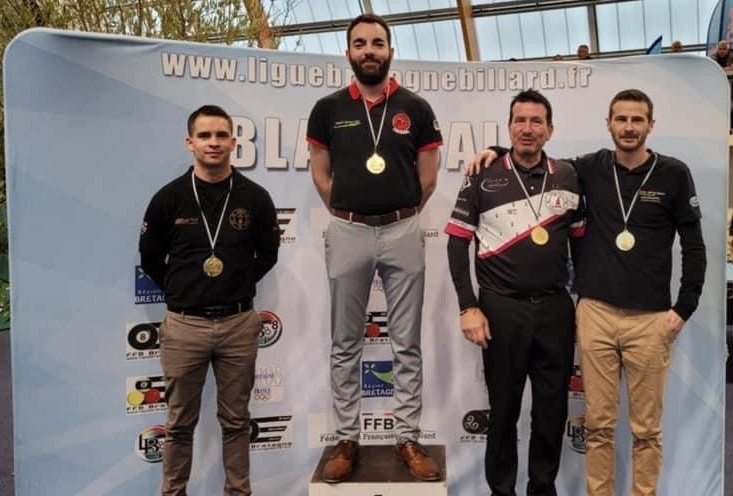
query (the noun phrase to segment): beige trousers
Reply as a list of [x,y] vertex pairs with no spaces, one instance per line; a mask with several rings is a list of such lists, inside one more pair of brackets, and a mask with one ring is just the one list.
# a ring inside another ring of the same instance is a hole
[[168,416],[163,464],[162,496],[185,496],[192,463],[193,431],[198,421],[202,391],[209,365],[212,365],[217,387],[217,416],[222,430],[223,460],[226,479],[223,494],[227,496],[251,496],[249,477],[249,454],[250,418],[248,406],[255,375],[255,363],[258,347],[257,339],[261,324],[258,314],[252,310],[219,319],[209,319],[167,312],[160,334],[161,348],[161,361],[166,381],[165,399],[168,407]]
[[614,496],[614,437],[618,414],[619,386],[622,369],[626,376],[630,424],[633,437],[632,459],[633,465],[632,496],[656,496],[656,488],[662,462],[662,416],[664,392],[670,361],[673,338],[666,321],[667,312],[651,312],[619,308],[597,300],[581,298],[576,311],[578,343],[581,361],[581,371],[586,397],[586,474],[587,492],[589,496]]

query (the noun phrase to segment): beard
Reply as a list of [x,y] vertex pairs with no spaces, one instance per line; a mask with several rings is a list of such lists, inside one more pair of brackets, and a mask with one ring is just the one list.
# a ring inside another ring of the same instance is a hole
[[[645,141],[648,133],[631,134],[625,134],[621,133],[617,135],[613,133],[612,137],[617,149],[627,152],[633,152],[645,148]],[[625,138],[636,138],[636,143],[632,144],[627,144],[621,140]]]
[[[350,58],[350,65],[358,81],[367,86],[375,86],[383,82],[387,77],[389,73],[390,65],[391,60],[388,59],[382,62],[372,57],[366,57],[360,62]],[[378,64],[377,70],[366,71],[361,67],[364,62],[374,62]]]

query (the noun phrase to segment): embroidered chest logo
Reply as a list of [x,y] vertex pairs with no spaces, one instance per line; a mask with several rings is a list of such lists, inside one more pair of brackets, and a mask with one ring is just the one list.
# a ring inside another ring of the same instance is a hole
[[198,217],[190,217],[188,218],[176,218],[174,221],[174,225],[196,225],[200,222]]
[[362,124],[360,120],[347,120],[345,121],[338,121],[334,123],[333,128],[334,129],[340,129],[358,127]]
[[482,191],[489,193],[493,193],[498,191],[508,186],[509,184],[509,178],[496,178],[494,179],[485,179],[481,182],[480,187]]
[[248,228],[251,222],[251,215],[246,209],[238,208],[231,211],[229,215],[229,222],[232,227],[236,230],[240,231],[244,230]]
[[409,117],[406,113],[401,112],[394,115],[392,119],[392,123],[393,131],[398,134],[409,134],[411,126],[411,121]]
[[568,192],[560,190],[553,190],[545,193],[544,202],[545,208],[554,215],[560,215],[566,212],[566,211],[577,207],[577,205],[572,204],[571,198]]
[[658,191],[644,190],[640,190],[638,198],[640,202],[651,203],[661,203],[663,198],[667,194],[664,192]]

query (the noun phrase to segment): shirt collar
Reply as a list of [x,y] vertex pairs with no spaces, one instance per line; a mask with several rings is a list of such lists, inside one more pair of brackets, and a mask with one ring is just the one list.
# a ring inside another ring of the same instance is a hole
[[649,170],[654,162],[656,154],[650,149],[646,149],[650,154],[649,158],[645,162],[638,166],[632,169],[629,169],[619,164],[616,160],[614,154],[614,166],[619,170],[628,174],[646,174]]
[[[556,169],[553,159],[549,158],[543,150],[539,165],[532,168],[526,168],[520,164],[514,163],[514,165],[519,172],[539,175],[547,172],[551,175],[555,173]],[[511,152],[511,149],[504,157],[504,165],[505,169],[509,170],[511,169],[509,161]]]
[[[398,89],[399,85],[395,78],[391,77],[390,76],[389,83],[384,91],[384,95],[378,100],[374,102],[368,102],[372,105],[377,104],[384,100],[385,96],[389,95],[390,96]],[[353,100],[357,100],[361,98],[361,94],[356,83],[356,80],[353,80],[349,86],[349,94]]]

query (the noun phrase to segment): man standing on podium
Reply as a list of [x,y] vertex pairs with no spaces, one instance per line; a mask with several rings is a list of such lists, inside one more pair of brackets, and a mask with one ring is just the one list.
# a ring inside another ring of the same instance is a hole
[[360,372],[365,326],[366,306],[375,270],[382,279],[387,303],[388,325],[393,355],[396,449],[415,477],[424,480],[440,480],[440,470],[418,443],[422,398],[422,360],[420,340],[424,282],[424,241],[418,215],[435,188],[442,140],[437,121],[429,104],[388,76],[393,53],[389,28],[384,20],[376,15],[366,14],[353,19],[347,31],[347,57],[356,78],[349,86],[319,100],[313,108],[308,124],[312,176],[317,191],[332,215],[325,236],[325,255],[331,295],[331,382],[338,443],[322,474],[325,481],[335,483],[350,477],[357,459],[360,434]]
[[[540,92],[529,90],[518,94],[511,102],[508,127],[512,146],[510,152],[495,160],[477,175],[465,177],[447,227],[449,266],[459,301],[461,326],[465,338],[482,348],[485,379],[489,394],[490,408],[485,460],[485,475],[493,496],[514,496],[518,464],[517,427],[526,380],[529,375],[532,391],[531,432],[529,454],[527,496],[556,496],[555,481],[558,472],[567,410],[568,388],[574,357],[574,305],[567,291],[568,236],[583,236],[584,224],[579,215],[579,188],[577,176],[571,164],[548,158],[542,149],[553,133],[551,104]],[[475,268],[479,286],[478,301],[473,288],[469,268],[469,244],[474,238],[476,246]]]

